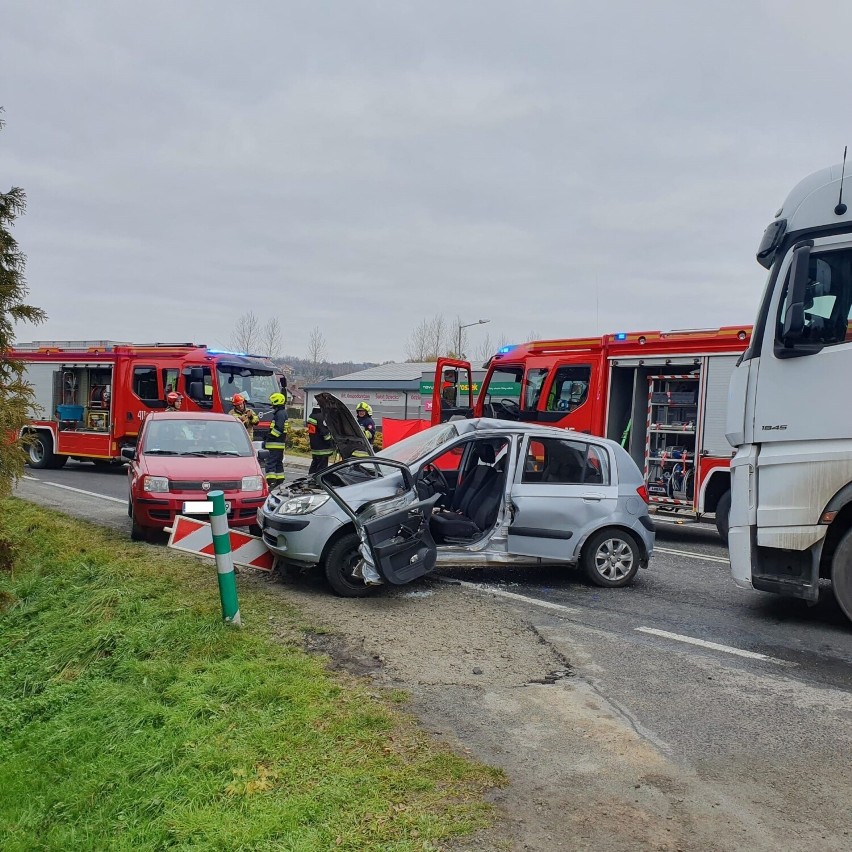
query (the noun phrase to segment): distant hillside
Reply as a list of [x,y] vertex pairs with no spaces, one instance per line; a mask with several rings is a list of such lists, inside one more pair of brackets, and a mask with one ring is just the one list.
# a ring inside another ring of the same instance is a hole
[[296,385],[301,386],[308,383],[351,373],[372,367],[377,366],[376,362],[334,362],[324,361],[317,364],[315,371],[313,362],[306,359],[293,356],[286,356],[275,360],[276,365],[288,367]]

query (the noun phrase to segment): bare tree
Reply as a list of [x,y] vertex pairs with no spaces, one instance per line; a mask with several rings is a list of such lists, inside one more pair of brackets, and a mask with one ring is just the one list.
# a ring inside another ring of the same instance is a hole
[[406,345],[406,354],[410,361],[417,362],[426,362],[433,361],[449,353],[450,348],[455,347],[455,342],[451,340],[452,335],[446,320],[443,315],[439,314],[431,318],[423,318],[413,330]]
[[320,328],[316,325],[310,332],[308,344],[307,360],[311,362],[311,370],[312,374],[309,380],[314,381],[320,378],[319,366],[327,357],[327,346],[325,338]]
[[475,357],[478,362],[486,362],[493,356],[497,348],[491,341],[490,335],[487,331],[481,340],[475,351]]
[[281,357],[281,352],[283,343],[280,323],[277,317],[271,317],[264,326],[262,332],[262,342],[263,354],[272,359],[277,359]]
[[239,317],[232,332],[230,347],[241,352],[252,353],[257,351],[261,342],[261,330],[259,320],[253,312],[249,311]]
[[436,314],[429,323],[429,341],[431,352],[431,356],[428,360],[436,360],[447,353],[448,349],[448,329],[446,321],[442,314]]
[[431,360],[430,328],[430,322],[427,318],[423,318],[420,322],[413,330],[406,345],[406,355],[409,361],[414,362],[425,362]]
[[532,330],[528,332],[524,342],[528,342],[538,340],[542,338],[537,330]]

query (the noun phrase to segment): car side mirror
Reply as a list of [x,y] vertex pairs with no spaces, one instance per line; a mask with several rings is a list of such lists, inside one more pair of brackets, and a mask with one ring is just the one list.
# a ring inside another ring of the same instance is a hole
[[123,447],[121,450],[121,457],[126,460],[130,461],[134,461],[137,455],[135,447]]
[[266,448],[258,449],[256,454],[259,462],[265,462],[269,457],[269,452]]
[[784,321],[781,336],[782,342],[788,346],[792,346],[803,337],[805,326],[805,302],[811,246],[806,244],[794,249],[793,258],[790,270],[790,279],[785,304]]

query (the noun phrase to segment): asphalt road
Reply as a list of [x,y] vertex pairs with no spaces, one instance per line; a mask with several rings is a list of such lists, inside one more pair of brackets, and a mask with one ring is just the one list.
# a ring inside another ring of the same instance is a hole
[[[675,760],[728,790],[747,816],[775,812],[788,832],[800,816],[805,836],[791,839],[786,848],[797,848],[819,830],[821,848],[852,848],[852,820],[847,803],[852,794],[852,770],[846,756],[852,752],[852,626],[844,619],[827,587],[816,606],[734,587],[725,549],[710,526],[659,524],[656,555],[631,588],[611,590],[590,586],[575,571],[560,569],[459,569],[441,572],[451,582],[460,580],[523,610],[527,622],[644,735]],[[128,533],[126,472],[122,469],[96,469],[87,464],[70,463],[61,471],[31,471],[18,488],[19,496]],[[288,475],[299,475],[305,468],[289,466]]]

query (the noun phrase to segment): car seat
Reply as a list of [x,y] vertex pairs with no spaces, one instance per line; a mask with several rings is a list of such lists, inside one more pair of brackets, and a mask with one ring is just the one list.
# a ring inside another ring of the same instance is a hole
[[481,463],[470,472],[456,491],[448,511],[443,511],[433,514],[430,523],[433,533],[439,540],[454,539],[467,539],[477,537],[495,521],[501,500],[503,475],[493,466],[497,456],[493,444],[483,443],[477,447],[478,457]]

